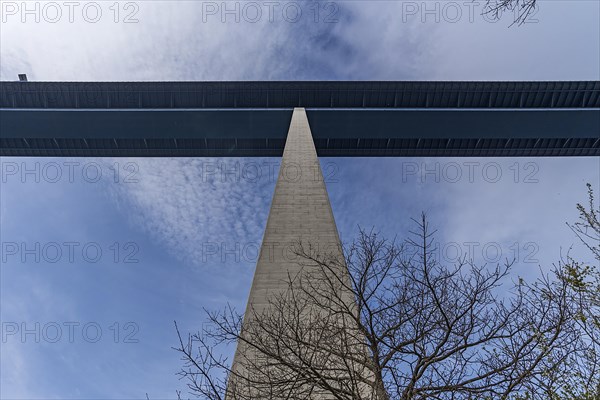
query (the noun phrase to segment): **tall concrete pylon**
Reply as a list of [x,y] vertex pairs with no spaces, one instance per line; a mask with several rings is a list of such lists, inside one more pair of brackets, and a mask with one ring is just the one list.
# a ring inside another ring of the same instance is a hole
[[296,107],[293,113],[267,222],[247,306],[259,309],[265,306],[270,292],[280,290],[282,282],[288,281],[288,274],[295,275],[300,267],[289,252],[292,244],[300,241],[321,244],[328,246],[339,245],[340,241],[330,203],[309,125],[305,109]]
[[[291,248],[296,242],[309,243],[319,251],[327,251],[329,255],[343,259],[340,241],[325,184],[313,140],[305,109],[294,108],[282,160],[250,293],[243,324],[245,328],[256,315],[264,312],[269,313],[269,300],[286,290],[291,279],[303,273],[302,266],[298,261]],[[240,340],[234,357],[232,370],[242,375],[249,374],[261,370],[261,363],[252,361],[252,346]],[[245,394],[234,398],[269,398],[273,399],[286,398],[278,394],[265,395],[265,391],[258,392],[235,385],[235,377],[231,377],[228,388],[228,400],[233,399],[231,387],[235,386]],[[331,397],[319,395],[319,390],[311,391],[306,398],[317,399],[327,399]],[[349,274],[342,260],[340,274]],[[244,337],[244,327],[240,335]],[[289,398],[305,398],[293,396]]]

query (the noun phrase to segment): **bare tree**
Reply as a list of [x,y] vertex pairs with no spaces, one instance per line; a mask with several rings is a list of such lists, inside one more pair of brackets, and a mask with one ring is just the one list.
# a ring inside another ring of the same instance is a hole
[[559,398],[581,400],[600,400],[600,250],[600,208],[596,205],[592,185],[587,183],[588,199],[587,205],[577,204],[579,213],[579,220],[572,224],[567,224],[589,251],[593,259],[589,261],[579,261],[569,255],[556,271],[558,279],[568,285],[568,299],[574,311],[574,321],[576,322],[580,340],[585,346],[584,351],[578,353],[565,364],[565,369],[570,372],[563,377]]
[[[229,307],[219,312],[207,312],[210,329],[180,339],[179,351],[185,364],[179,375],[187,380],[190,395],[209,399],[308,399],[312,398],[351,399],[552,399],[569,384],[567,365],[580,367],[582,355],[589,350],[589,340],[582,339],[576,321],[579,309],[572,305],[572,286],[568,279],[554,279],[546,274],[532,284],[507,279],[513,263],[477,266],[467,259],[448,267],[435,258],[433,234],[424,215],[415,224],[416,230],[402,243],[388,240],[373,232],[361,231],[357,240],[345,250],[345,259],[317,253],[311,245],[298,243],[295,250],[303,269],[297,276],[288,276],[287,290],[272,296],[266,311],[251,310],[245,318]],[[222,347],[244,344],[246,350],[235,362],[243,367],[232,368],[231,359],[222,356]],[[560,278],[566,267],[561,263],[555,271]]]
[[[596,260],[600,262],[600,206],[595,205],[595,200],[592,185],[588,183],[587,185],[588,197],[587,207],[581,204],[577,204],[577,208],[580,214],[579,221],[573,224],[568,224],[568,225],[585,246],[588,248]],[[593,272],[596,277],[599,271],[596,268]]]
[[527,22],[529,17],[535,13],[538,6],[537,0],[486,0],[483,12],[491,18],[497,20],[501,19],[503,14],[511,13],[513,17],[513,23],[510,25],[521,25]]

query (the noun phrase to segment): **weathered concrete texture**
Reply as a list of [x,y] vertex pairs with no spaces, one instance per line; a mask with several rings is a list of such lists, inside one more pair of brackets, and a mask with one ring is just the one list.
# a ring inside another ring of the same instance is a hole
[[[268,299],[287,290],[290,279],[306,272],[301,264],[303,260],[293,252],[293,248],[299,243],[311,245],[316,252],[343,260],[339,237],[305,111],[301,108],[296,108],[293,113],[279,174],[266,227],[245,315],[244,328],[248,327],[254,316],[265,312],[270,315],[272,309]],[[261,370],[260,365],[250,361],[251,367],[244,361],[257,359],[247,344],[240,342],[235,355],[233,370],[241,374],[253,373],[249,370]],[[308,398],[330,398],[311,390]],[[273,317],[286,319],[288,315],[284,312]],[[348,274],[342,260],[343,268],[340,273]],[[267,396],[278,399],[281,395]],[[299,320],[306,318],[303,313]],[[255,399],[257,394],[248,396]],[[304,398],[304,395],[293,398]],[[262,394],[258,397],[263,397],[268,395]]]
[[277,181],[249,298],[247,311],[252,306],[257,311],[265,306],[270,292],[281,290],[288,280],[288,275],[295,276],[300,270],[297,258],[292,252],[292,247],[300,241],[313,245],[317,244],[319,252],[331,252],[339,248],[340,242],[332,211],[307,118],[304,108],[296,108],[293,114],[282,160],[282,164]]

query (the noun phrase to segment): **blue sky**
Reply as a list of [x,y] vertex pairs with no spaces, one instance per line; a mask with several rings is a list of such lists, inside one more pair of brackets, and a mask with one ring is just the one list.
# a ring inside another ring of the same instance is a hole
[[[171,398],[184,386],[175,375],[181,363],[171,347],[178,344],[172,323],[176,319],[184,332],[201,329],[204,308],[219,309],[229,302],[242,310],[250,287],[258,245],[265,225],[279,161],[275,158],[229,159],[73,159],[2,158],[0,205],[2,255],[0,291],[2,324],[0,397],[8,399],[98,399]],[[110,2],[99,2],[103,15],[97,23],[86,22],[76,11],[73,24],[66,19],[50,24],[50,14],[21,22],[21,9],[15,15],[3,13],[0,28],[0,79],[15,80],[17,73],[26,72],[31,80],[215,80],[277,79],[518,80],[535,79],[592,80],[600,79],[600,3],[593,1],[545,1],[535,16],[538,22],[510,28],[510,18],[489,24],[476,11],[473,23],[468,20],[468,7],[462,6],[463,17],[454,24],[448,8],[437,23],[433,14],[425,14],[420,2],[338,2],[333,9],[320,9],[319,22],[314,22],[313,3],[294,3],[304,11],[298,22],[290,22],[275,12],[273,23],[264,16],[252,24],[248,13],[221,23],[222,10],[209,14],[211,2],[151,1],[126,10],[122,2],[117,24]],[[492,158],[486,159],[366,158],[323,158],[321,162],[342,240],[352,240],[359,225],[402,236],[408,231],[411,218],[426,210],[439,231],[440,255],[449,261],[472,246],[475,262],[517,257],[514,276],[536,277],[539,267],[546,269],[571,247],[585,258],[565,223],[577,219],[575,203],[585,201],[586,181],[600,187],[600,161],[596,158]],[[261,171],[260,179],[246,179],[241,172],[251,168]],[[138,23],[121,22],[133,10]],[[224,176],[218,172],[224,162],[228,171],[241,171]],[[333,10],[336,23],[321,20]],[[33,249],[39,242],[40,250],[28,255],[22,248]],[[40,323],[38,343],[35,323]],[[23,337],[23,327],[33,331]],[[63,334],[56,340],[57,325]]]

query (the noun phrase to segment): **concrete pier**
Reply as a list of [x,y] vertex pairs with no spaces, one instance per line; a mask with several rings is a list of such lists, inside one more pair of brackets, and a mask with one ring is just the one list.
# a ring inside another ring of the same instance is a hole
[[[281,167],[276,185],[244,319],[244,326],[252,322],[251,319],[264,312],[269,313],[269,299],[284,292],[288,287],[290,280],[306,272],[298,255],[294,254],[294,247],[299,243],[308,244],[320,254],[327,254],[343,261],[340,241],[305,110],[297,107],[293,113],[285,146]],[[250,361],[251,367],[246,366],[248,360],[254,360],[253,350],[245,343],[239,342],[234,360],[233,371],[244,374],[260,369],[254,361]],[[317,394],[318,391],[311,391],[310,398],[322,399],[329,398]],[[342,262],[339,274],[347,274],[346,265]],[[266,394],[256,394],[249,397],[264,396]]]

